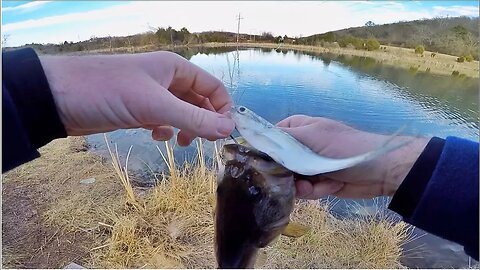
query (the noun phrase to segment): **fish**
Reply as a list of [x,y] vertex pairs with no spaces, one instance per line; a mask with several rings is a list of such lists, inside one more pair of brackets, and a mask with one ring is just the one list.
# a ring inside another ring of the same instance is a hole
[[339,159],[326,157],[316,153],[289,134],[266,120],[244,106],[232,106],[230,112],[236,128],[242,137],[254,148],[264,153],[281,165],[289,170],[301,175],[310,176],[337,171],[355,166],[362,163],[372,160],[382,155],[399,148],[411,142],[410,140],[394,144],[389,144],[393,139],[403,128],[398,131],[377,148],[368,152],[358,155],[352,157]]
[[400,147],[400,145],[388,146],[388,140],[379,148],[364,154],[344,159],[335,159],[324,157],[315,153],[290,135],[249,110],[243,106],[234,106],[231,111],[232,118],[241,137],[225,144],[222,149],[221,159],[217,181],[217,197],[215,213],[215,254],[219,268],[253,268],[260,250],[270,244],[282,234],[291,237],[300,237],[308,231],[306,227],[290,222],[290,215],[294,209],[296,189],[295,180],[298,175],[314,175],[346,168],[372,159],[387,152]]
[[291,213],[294,208],[296,190],[294,182],[294,173],[280,165],[264,153],[246,145],[233,143],[222,146],[222,159],[224,163],[224,167],[220,169],[217,190],[217,200],[215,214],[215,252],[219,268],[253,268],[260,249],[265,247],[273,241],[288,228]]

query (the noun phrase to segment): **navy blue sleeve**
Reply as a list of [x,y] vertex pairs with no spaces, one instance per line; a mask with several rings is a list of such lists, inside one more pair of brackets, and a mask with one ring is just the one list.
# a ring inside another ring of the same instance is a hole
[[19,165],[29,161],[39,156],[39,154],[36,149],[46,144],[54,139],[68,136],[58,114],[50,88],[39,59],[37,55],[33,49],[28,48],[2,53],[2,127],[3,131],[2,142],[3,147],[2,152],[2,172],[7,171]]
[[464,246],[465,252],[470,256],[477,260],[479,259],[479,143],[455,137],[447,137],[447,139],[432,138],[393,197],[389,208],[401,215],[405,221],[426,231]]

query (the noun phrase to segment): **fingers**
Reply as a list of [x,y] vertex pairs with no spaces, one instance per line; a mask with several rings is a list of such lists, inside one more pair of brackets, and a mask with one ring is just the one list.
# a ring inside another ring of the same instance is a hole
[[313,200],[333,194],[341,190],[345,183],[329,179],[328,179],[320,181],[316,182],[312,182],[307,180],[298,180],[294,183],[296,184],[297,197],[303,199],[309,199]]
[[[174,131],[172,126],[147,126],[144,128],[151,130],[152,132],[152,138],[155,140],[159,141],[163,141],[170,140],[174,135]],[[177,144],[180,146],[186,146],[190,145],[193,140],[196,136],[184,130],[180,130],[177,135]]]
[[301,126],[304,121],[313,117],[311,117],[304,115],[293,115],[282,120],[276,124],[279,127],[283,127],[287,128]]
[[301,127],[315,124],[317,129],[320,131],[342,131],[348,129],[352,129],[352,128],[342,123],[328,118],[320,117],[312,117],[304,115],[294,115],[284,119],[277,123],[277,126],[283,128],[290,128]]
[[363,199],[368,199],[379,196],[383,196],[381,188],[377,185],[367,184],[361,185],[363,184],[345,183],[342,189],[335,192],[333,195],[340,198]]
[[[152,138],[155,140],[159,141],[163,141],[170,140],[174,135],[174,131],[172,126],[158,126],[154,127],[150,126],[148,126],[144,128],[146,128],[152,131]],[[186,146],[190,145],[193,140],[196,136],[195,135],[183,130],[180,130],[177,135],[177,144],[180,146]]]
[[161,141],[165,141],[170,139],[173,137],[174,133],[173,127],[169,126],[157,126],[159,127],[154,127],[150,130],[152,130],[152,138],[155,140]]
[[187,95],[191,91],[208,99],[217,112],[222,113],[227,112],[233,103],[222,82],[204,70],[183,58],[178,57],[175,73],[172,81],[168,90],[182,92],[182,95]]
[[211,103],[209,99],[203,96],[197,94],[193,92],[189,92],[181,96],[179,96],[179,98],[190,103],[206,109],[209,110],[213,111],[217,111]]
[[186,141],[191,141],[194,137],[199,136],[211,140],[215,140],[220,138],[224,138],[231,134],[234,128],[234,124],[233,120],[226,116],[203,108],[198,107],[175,97],[169,91],[163,94],[163,104],[166,108],[158,108],[158,113],[167,124],[175,127],[181,129],[179,140],[183,143],[190,144]]
[[189,132],[181,129],[177,135],[177,144],[180,146],[188,146],[196,136],[193,134],[189,133]]

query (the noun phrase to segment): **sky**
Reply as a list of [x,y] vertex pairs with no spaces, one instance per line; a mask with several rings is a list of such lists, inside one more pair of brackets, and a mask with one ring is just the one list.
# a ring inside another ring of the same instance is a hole
[[150,31],[159,27],[172,27],[178,30],[185,26],[190,32],[213,31],[211,30],[237,32],[237,17],[241,13],[240,33],[259,34],[270,31],[274,36],[287,35],[293,37],[307,36],[351,27],[362,26],[369,20],[377,24],[382,24],[426,18],[464,16],[479,16],[479,1],[305,1],[166,1],[55,1],[2,1],[2,40],[6,41],[6,46],[17,46],[33,43],[60,43],[66,41],[78,41],[90,39],[91,37],[124,36]]

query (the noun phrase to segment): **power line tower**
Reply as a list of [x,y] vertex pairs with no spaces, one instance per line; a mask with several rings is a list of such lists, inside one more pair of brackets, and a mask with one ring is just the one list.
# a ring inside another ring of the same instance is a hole
[[241,17],[241,14],[239,13],[236,19],[238,20],[237,29],[237,45],[239,42],[239,37],[240,25],[240,21],[245,18]]

